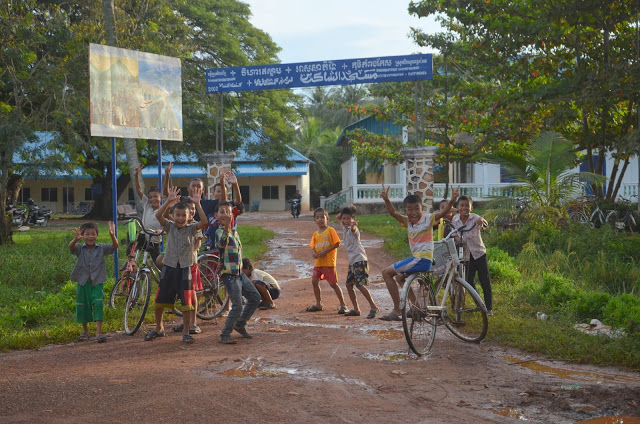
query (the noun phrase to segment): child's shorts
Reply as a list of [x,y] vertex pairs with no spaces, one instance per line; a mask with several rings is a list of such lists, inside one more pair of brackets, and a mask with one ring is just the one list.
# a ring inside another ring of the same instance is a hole
[[313,279],[326,280],[330,285],[334,285],[338,283],[337,276],[336,267],[314,267],[312,277]]
[[159,286],[155,299],[156,306],[168,308],[173,308],[177,298],[182,302],[177,308],[182,311],[186,311],[195,310],[195,306],[193,302],[193,288],[191,278],[191,267],[179,268],[175,268],[164,265],[162,271]]
[[199,265],[196,263],[191,266],[191,276],[193,288],[196,291],[203,290],[203,286],[200,274]]
[[254,281],[254,284],[258,286],[259,285],[265,287],[268,291],[270,295],[273,300],[278,299],[281,291],[274,286],[265,282],[257,280],[258,281]]
[[396,272],[400,274],[402,273],[407,274],[419,272],[427,272],[431,270],[432,266],[432,262],[430,259],[414,257],[410,257],[406,259],[395,263],[394,262],[393,267]]
[[81,323],[85,323],[99,321],[103,321],[103,307],[104,299],[103,284],[99,284],[93,287],[91,281],[87,281],[84,286],[77,284],[76,309],[76,322]]
[[360,261],[349,265],[348,276],[347,274],[346,284],[354,285],[357,287],[366,286],[368,283],[368,261]]

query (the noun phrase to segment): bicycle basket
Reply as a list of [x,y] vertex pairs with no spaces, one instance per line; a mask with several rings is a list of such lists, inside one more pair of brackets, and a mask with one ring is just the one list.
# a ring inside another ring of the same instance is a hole
[[445,241],[440,241],[434,242],[434,256],[433,254],[434,263],[432,269],[433,273],[437,275],[442,275],[446,270],[448,263],[453,259],[457,264],[458,260],[456,252],[457,252],[454,239],[449,239]]

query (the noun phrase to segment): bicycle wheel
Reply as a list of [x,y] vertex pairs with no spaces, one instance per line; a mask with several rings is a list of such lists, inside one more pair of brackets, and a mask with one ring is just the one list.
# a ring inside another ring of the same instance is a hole
[[128,294],[135,280],[134,276],[129,274],[125,274],[123,278],[115,282],[113,287],[110,293],[109,300],[109,307],[113,309],[120,309],[124,310],[127,299]]
[[470,342],[480,342],[486,335],[488,328],[488,322],[486,308],[479,295],[469,284],[460,277],[456,277],[452,282],[449,297],[446,302],[446,307],[443,313],[443,321],[447,328],[456,336],[462,340]]
[[437,326],[437,315],[436,311],[429,310],[429,306],[435,306],[435,299],[432,288],[430,278],[419,274],[414,274],[405,283],[403,288],[401,301],[403,328],[408,345],[413,352],[420,356],[427,354],[431,349],[435,338]]
[[582,212],[578,211],[574,211],[569,214],[569,219],[575,222],[582,224],[586,224],[588,221],[588,219]]
[[201,278],[203,286],[203,291],[198,294],[198,304],[197,317],[204,320],[210,320],[220,315],[227,305],[229,301],[228,293],[225,286],[220,280],[216,270],[204,262],[200,262],[199,265]]
[[148,308],[150,295],[150,282],[148,274],[145,272],[141,272],[131,288],[127,299],[124,319],[125,333],[128,335],[133,335],[140,327],[144,320]]

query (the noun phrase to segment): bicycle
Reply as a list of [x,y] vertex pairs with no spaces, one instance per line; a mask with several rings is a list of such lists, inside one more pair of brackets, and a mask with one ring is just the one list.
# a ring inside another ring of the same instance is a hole
[[[438,268],[426,273],[421,272],[411,274],[403,286],[400,305],[405,336],[410,349],[419,356],[429,353],[434,342],[439,319],[457,337],[465,341],[477,343],[484,339],[488,330],[487,310],[477,291],[462,278],[463,274],[462,264],[454,241],[451,237],[472,230],[464,226],[454,230],[441,241],[435,242],[434,255]],[[433,279],[436,274],[441,274],[434,291]]]
[[[114,285],[109,296],[109,306],[113,309],[124,309],[124,328],[127,335],[134,335],[143,323],[149,304],[151,285],[150,277],[159,282],[160,272],[150,254],[151,245],[150,240],[152,236],[158,236],[158,232],[146,230],[140,218],[133,216],[124,216],[129,219],[129,223],[135,223],[135,229],[128,234],[130,248],[127,255],[128,259],[122,270],[121,278]],[[143,245],[139,246],[139,235],[144,235]]]
[[606,224],[614,225],[616,212],[612,210],[605,213],[597,202],[598,198],[592,198],[590,199],[596,206],[588,217],[584,211],[580,210],[576,210],[570,213],[569,217],[572,221],[584,224],[590,223],[589,224],[591,228],[601,227]]
[[626,231],[631,233],[635,231],[637,227],[636,219],[632,210],[631,203],[631,198],[638,196],[633,194],[629,199],[619,196],[622,202],[626,204],[625,211],[620,219],[620,210],[612,211],[616,213],[613,220],[613,227],[615,231]]

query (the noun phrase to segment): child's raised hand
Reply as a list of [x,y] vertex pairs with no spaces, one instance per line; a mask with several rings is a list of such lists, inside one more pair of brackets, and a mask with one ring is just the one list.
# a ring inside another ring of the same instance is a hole
[[233,173],[232,171],[229,171],[225,173],[226,179],[226,181],[230,183],[231,184],[236,184],[237,182],[237,178]]
[[77,241],[78,241],[83,238],[82,231],[81,233],[80,227],[72,229],[72,231],[74,236],[74,240]]
[[180,201],[179,200],[179,194],[180,190],[179,187],[170,187],[169,190],[168,198],[168,202],[173,203],[177,203],[176,200]]
[[460,195],[460,187],[459,185],[457,189],[453,189],[451,199],[452,202],[455,202],[458,198]]
[[203,190],[199,187],[196,187],[192,189],[192,196],[190,196],[190,198],[193,202],[198,203],[200,202],[202,195]]
[[114,234],[115,236],[115,226],[113,222],[111,221],[109,221],[108,224],[109,234],[113,236]]
[[170,175],[173,165],[173,164],[171,161],[165,168],[165,174],[166,176]]
[[356,229],[357,231],[358,224],[356,220],[354,218],[352,221],[351,227],[351,231],[355,233]]
[[387,201],[389,200],[388,195],[388,194],[390,187],[386,187],[386,189],[384,184],[382,184],[382,189],[380,193],[380,197],[384,200]]
[[140,173],[144,167],[144,165],[143,164],[139,164],[139,166],[134,169],[134,175],[136,176],[140,175]]

